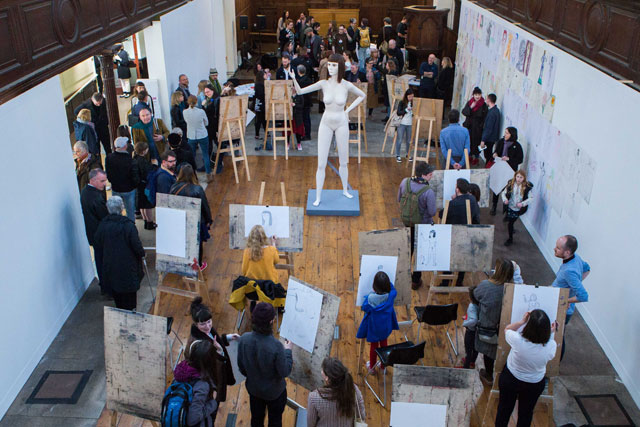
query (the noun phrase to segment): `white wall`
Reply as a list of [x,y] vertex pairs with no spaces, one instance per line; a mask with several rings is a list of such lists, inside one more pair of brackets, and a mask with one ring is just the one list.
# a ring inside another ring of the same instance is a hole
[[[559,216],[552,209],[547,237],[543,239],[529,221],[527,215],[523,216],[524,223],[551,267],[556,271],[562,263],[552,254],[556,238],[565,234],[574,234],[579,240],[579,255],[591,264],[592,272],[584,284],[589,294],[589,302],[576,305],[637,404],[640,405],[640,336],[638,332],[640,291],[635,271],[638,255],[637,244],[640,240],[640,229],[637,225],[640,202],[636,195],[639,188],[636,175],[637,161],[640,157],[640,139],[637,132],[638,113],[640,109],[640,94],[593,67],[567,53],[531,36],[558,59],[553,93],[557,100],[551,124],[570,137],[598,163],[589,205],[581,200],[581,211],[576,223],[567,215]],[[510,30],[523,30],[465,0],[467,6],[499,21]],[[572,333],[570,324],[567,333]]]
[[447,22],[447,26],[449,29],[453,29],[453,25],[455,12],[455,4],[454,0],[435,0],[433,4],[438,9],[449,9],[449,12]]
[[3,416],[86,289],[94,277],[94,270],[86,237],[69,141],[67,122],[59,78],[56,76],[0,106],[0,126],[3,130],[3,161],[0,170],[0,198],[3,202],[3,211],[0,223],[0,294],[0,340],[3,349],[0,353],[0,382],[3,386],[0,395],[0,419]]
[[[226,55],[226,39],[223,0],[195,0],[160,17],[160,21],[154,21],[152,26],[144,29],[144,38],[150,78],[160,80],[160,99],[163,117],[169,118],[171,93],[178,87],[178,75],[186,74],[190,81],[190,92],[196,94],[199,80],[208,79],[209,70],[212,66],[218,69],[220,79],[223,83],[227,72]],[[170,128],[170,118],[164,121]]]

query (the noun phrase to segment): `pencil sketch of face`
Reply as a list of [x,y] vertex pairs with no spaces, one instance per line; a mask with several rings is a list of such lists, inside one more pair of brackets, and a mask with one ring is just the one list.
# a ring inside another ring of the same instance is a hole
[[377,269],[377,271],[383,271],[384,268],[383,265],[379,265]]
[[273,225],[272,224],[272,215],[270,211],[264,210],[266,211],[262,211],[261,216],[261,225],[264,227]]

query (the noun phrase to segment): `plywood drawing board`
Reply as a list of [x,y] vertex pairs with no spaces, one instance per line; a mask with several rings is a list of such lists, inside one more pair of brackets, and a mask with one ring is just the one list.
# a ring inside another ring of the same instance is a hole
[[[290,238],[277,240],[277,247],[280,252],[302,252],[303,248],[303,235],[304,213],[304,208],[298,207],[289,207],[289,221],[290,227],[289,234]],[[245,236],[245,212],[244,205],[234,204],[229,204],[229,241],[230,249],[245,249],[247,240]]]
[[[450,271],[455,272],[471,272],[490,271],[492,267],[493,249],[494,233],[495,229],[494,225],[453,225],[451,235]],[[419,223],[415,228],[416,240],[421,226]],[[414,264],[414,268],[418,271],[418,266]]]
[[413,365],[395,365],[393,375],[392,402],[421,403],[443,405],[447,406],[446,426],[468,426],[470,422],[471,412],[473,410],[472,399],[474,383],[478,379],[475,370]]
[[292,371],[288,378],[293,382],[309,390],[313,390],[319,387],[323,386],[323,381],[320,367],[323,360],[331,354],[331,349],[334,336],[334,332],[339,310],[340,298],[323,290],[291,276],[292,279],[322,294],[323,296],[321,313],[317,330],[314,348],[312,354],[294,344],[292,352],[294,362]]
[[407,305],[411,304],[412,291],[411,290],[411,266],[410,243],[410,228],[403,227],[398,229],[378,230],[362,232],[358,233],[359,253],[359,259],[364,255],[371,255],[394,256],[398,257],[395,286],[397,294],[394,305]]
[[[359,83],[357,82],[352,84],[364,92],[365,98],[356,108],[352,109],[349,113],[349,117],[353,123],[356,123],[358,116],[358,110],[361,110],[361,120],[366,120],[366,114],[363,114],[366,108],[366,98],[368,87],[368,83]],[[345,108],[352,104],[357,98],[357,95],[351,92],[348,92],[347,103],[346,101]]]
[[198,273],[191,268],[194,258],[198,259],[200,232],[201,206],[201,200],[198,198],[194,198],[161,193],[157,193],[156,200],[156,207],[183,210],[186,214],[186,238],[185,257],[181,257],[159,253],[156,254],[156,269],[158,272],[178,274],[185,277],[196,278]]
[[[491,197],[491,191],[489,185],[489,169],[470,169],[470,183],[477,184],[480,188],[481,197],[479,201],[478,200],[479,207],[490,207]],[[437,170],[433,172],[433,176],[429,183],[430,186],[433,190],[436,196],[436,206],[443,206],[443,184],[444,170]]]
[[[431,139],[435,140],[439,140],[440,133],[442,129],[443,107],[444,100],[439,99],[435,99],[414,97],[413,106],[413,112],[414,122],[419,117],[435,117],[435,121],[432,130]],[[418,138],[425,139],[429,137],[429,125],[423,125],[420,128]],[[413,130],[417,127],[413,126],[412,132],[416,132]],[[411,141],[413,141],[413,135]]]
[[167,318],[108,307],[104,307],[104,343],[107,398],[106,406],[110,410],[151,420],[160,420],[161,403],[166,387]]
[[[219,107],[220,117],[218,131],[218,135],[219,141],[228,141],[241,138],[242,132],[241,125],[245,125],[247,117],[248,103],[248,95],[240,95],[238,96],[225,96],[220,98],[220,103]],[[226,122],[229,122],[229,128],[231,132],[231,136],[230,138],[226,126]]]
[[282,324],[280,328],[280,336],[287,339],[308,352],[312,353],[314,349],[317,333],[322,305],[323,295],[311,288],[298,282],[295,278],[290,277],[288,282],[287,293],[285,304],[285,311],[282,320]]
[[[265,117],[271,120],[272,116],[271,108],[272,108],[271,100],[278,101],[286,100],[291,101],[290,97],[293,93],[293,82],[290,80],[280,80],[276,81],[268,80],[265,83],[265,100],[266,112]],[[280,104],[275,109],[275,120],[285,120],[284,112],[285,104]],[[286,106],[288,109],[288,119],[292,119],[292,109],[290,101]]]

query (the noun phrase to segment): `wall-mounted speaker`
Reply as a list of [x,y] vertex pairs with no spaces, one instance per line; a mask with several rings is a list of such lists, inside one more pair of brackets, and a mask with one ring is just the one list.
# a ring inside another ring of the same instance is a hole
[[266,28],[266,16],[264,15],[257,15],[257,22],[258,30],[265,30]]
[[240,15],[239,18],[240,29],[242,30],[246,30],[249,28],[248,17],[247,15]]

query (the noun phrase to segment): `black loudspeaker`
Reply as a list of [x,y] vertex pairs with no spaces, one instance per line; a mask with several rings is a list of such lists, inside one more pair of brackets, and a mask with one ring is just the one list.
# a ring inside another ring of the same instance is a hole
[[266,28],[266,16],[264,15],[257,15],[257,20],[258,30],[265,30]]
[[249,23],[248,22],[248,16],[246,15],[240,15],[239,18],[240,29],[243,30],[247,30],[248,28]]

